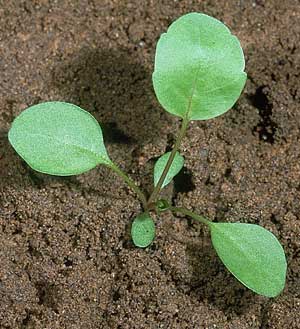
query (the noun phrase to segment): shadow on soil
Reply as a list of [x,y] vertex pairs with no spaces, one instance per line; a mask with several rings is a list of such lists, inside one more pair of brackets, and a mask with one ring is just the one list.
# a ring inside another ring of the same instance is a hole
[[73,59],[57,67],[53,73],[52,82],[58,93],[63,100],[77,104],[91,113],[100,121],[104,131],[104,138],[106,143],[129,144],[136,144],[141,145],[148,142],[155,143],[161,134],[162,130],[161,122],[167,117],[156,101],[152,85],[151,72],[148,72],[146,69],[124,50],[103,50],[84,48],[75,55]]
[[187,245],[186,252],[193,271],[192,278],[190,284],[190,295],[199,300],[205,300],[224,312],[228,316],[232,315],[233,313],[237,315],[247,313],[251,304],[253,304],[258,297],[240,283],[229,273],[216,254],[208,238],[205,244],[197,244],[191,243]]

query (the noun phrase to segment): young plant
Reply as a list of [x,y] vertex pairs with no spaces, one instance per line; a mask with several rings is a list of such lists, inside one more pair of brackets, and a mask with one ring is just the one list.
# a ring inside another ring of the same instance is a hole
[[23,112],[15,119],[9,132],[9,141],[17,152],[33,169],[46,174],[64,176],[81,174],[101,164],[113,170],[136,192],[144,211],[133,220],[131,232],[134,244],[139,247],[147,247],[155,238],[155,226],[150,214],[152,212],[159,214],[164,211],[183,214],[208,226],[211,233],[212,243],[218,255],[229,271],[247,287],[259,294],[270,297],[276,296],[284,289],[287,265],[283,248],[272,233],[257,225],[238,223],[219,223],[213,222],[186,209],[174,206],[159,197],[161,191],[183,167],[184,159],[178,150],[191,120],[207,120],[223,114],[233,106],[242,92],[246,79],[244,56],[238,39],[230,33],[229,29],[221,22],[204,14],[190,13],[176,20],[160,38],[157,45],[153,78],[154,89],[158,99],[165,110],[182,119],[181,128],[172,151],[162,155],[154,166],[154,190],[148,199],[132,179],[127,176],[109,157],[105,148],[101,129],[97,121],[89,113],[74,105],[62,102],[48,102],[32,106]]

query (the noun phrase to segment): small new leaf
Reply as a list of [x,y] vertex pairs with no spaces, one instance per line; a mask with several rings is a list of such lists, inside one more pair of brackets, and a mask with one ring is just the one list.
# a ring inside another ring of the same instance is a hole
[[66,176],[79,174],[87,171],[100,164],[112,165],[105,148],[101,129],[98,123],[93,116],[79,107],[72,104],[61,102],[47,102],[30,107],[21,113],[14,121],[8,135],[11,144],[19,155],[27,162],[29,166],[38,171],[53,175]]
[[[171,182],[174,177],[179,173],[182,168],[184,164],[184,160],[183,156],[180,155],[179,152],[176,152],[175,157],[173,161],[166,177],[162,185],[162,188]],[[154,186],[156,186],[161,176],[166,165],[171,154],[171,152],[167,152],[159,158],[155,164],[154,169]]]
[[132,223],[131,232],[132,239],[135,245],[135,246],[144,248],[150,245],[152,242],[155,236],[155,225],[152,218],[150,217],[149,213],[145,212],[137,216]]
[[198,13],[191,13],[181,17],[171,24],[167,32],[161,35],[157,45],[155,59],[155,69],[153,75],[153,83],[156,96],[163,107],[169,112],[182,118],[186,118],[190,120],[204,120],[216,117],[224,113],[232,107],[240,95],[246,81],[245,64],[243,52],[238,40],[223,23],[207,15]]
[[287,265],[283,249],[276,237],[272,233],[258,225],[238,223],[210,223],[211,235],[213,245],[222,261],[230,272],[241,282],[247,287],[257,293],[269,297],[275,297],[283,290],[285,283]]

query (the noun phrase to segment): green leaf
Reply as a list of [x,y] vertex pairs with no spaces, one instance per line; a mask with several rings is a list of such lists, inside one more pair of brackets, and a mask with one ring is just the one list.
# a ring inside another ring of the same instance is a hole
[[171,25],[166,33],[162,34],[157,44],[155,60],[155,69],[153,75],[153,83],[156,95],[162,106],[169,112],[182,118],[186,117],[190,120],[204,120],[216,117],[224,113],[232,107],[240,95],[246,81],[245,64],[243,52],[238,40],[223,23],[209,16],[198,13],[190,13],[179,18]]
[[229,271],[240,281],[247,287],[257,293],[269,297],[275,297],[284,289],[287,266],[284,251],[278,240],[272,233],[258,225],[238,223],[210,223],[211,230],[212,242],[216,250],[218,255]]
[[[182,168],[184,164],[184,160],[183,156],[180,155],[179,152],[176,152],[175,157],[172,163],[168,173],[162,185],[162,188],[171,182],[172,179],[179,173]],[[160,178],[166,165],[171,154],[171,152],[167,152],[159,158],[155,164],[154,169],[154,186],[156,186],[157,185]]]
[[9,140],[16,151],[33,169],[47,174],[64,176],[80,174],[89,170],[100,164],[110,165],[112,163],[107,154],[103,141],[102,131],[98,123],[93,116],[79,107],[72,104],[61,102],[47,102],[30,107],[24,111],[15,119],[9,132]]
[[151,244],[155,236],[155,225],[152,218],[150,217],[149,213],[145,212],[137,216],[132,223],[131,232],[132,239],[135,245],[139,247],[145,248]]

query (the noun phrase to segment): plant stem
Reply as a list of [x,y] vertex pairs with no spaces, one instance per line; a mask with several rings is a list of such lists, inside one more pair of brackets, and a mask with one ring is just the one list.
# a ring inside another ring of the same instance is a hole
[[212,222],[202,216],[196,214],[191,211],[188,210],[184,208],[178,207],[172,207],[172,205],[169,209],[173,212],[178,212],[188,216],[200,222],[209,226],[213,225],[212,224]]
[[160,178],[151,195],[148,201],[148,205],[149,205],[153,202],[155,202],[155,200],[160,192],[162,186],[165,179],[167,175],[177,152],[180,146],[182,140],[186,132],[189,122],[188,118],[186,117],[185,117],[182,122],[181,128],[177,137],[175,144],[168,160]]
[[113,163],[111,164],[109,164],[109,169],[110,168],[118,174],[138,196],[143,206],[144,210],[146,210],[148,209],[147,200],[144,194],[132,179],[115,164]]

